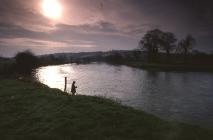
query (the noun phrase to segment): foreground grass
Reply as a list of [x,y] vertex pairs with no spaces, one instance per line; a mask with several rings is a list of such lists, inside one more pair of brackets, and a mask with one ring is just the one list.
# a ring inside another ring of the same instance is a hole
[[12,60],[1,60],[0,58],[0,77],[3,77],[11,75],[13,73],[14,73],[15,66],[15,62]]
[[0,80],[0,135],[1,139],[67,139],[65,138],[74,139],[89,139],[93,140],[97,139],[102,140],[138,140],[162,140],[213,140],[213,131],[200,128],[184,124],[167,122],[146,113],[122,106],[121,105],[110,100],[98,97],[78,96],[69,96],[65,95],[60,91],[55,89],[51,89],[43,85],[37,83],[23,82],[15,80]]

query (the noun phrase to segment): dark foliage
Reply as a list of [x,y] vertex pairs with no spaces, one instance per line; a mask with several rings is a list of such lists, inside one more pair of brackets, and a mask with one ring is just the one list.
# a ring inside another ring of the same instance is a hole
[[105,60],[108,62],[113,63],[121,63],[119,62],[124,61],[124,59],[120,53],[118,52],[113,52],[113,53],[107,56],[106,56]]
[[163,33],[161,30],[157,29],[149,31],[144,35],[144,36],[139,43],[140,48],[147,50],[150,54],[154,54],[158,53],[160,45],[161,45],[162,39],[161,41],[161,36]]
[[165,50],[168,55],[170,54],[171,50],[173,50],[174,47],[175,49],[175,43],[177,40],[174,34],[169,32],[164,32],[158,29],[153,29],[155,30],[151,30],[146,33],[139,43],[140,48],[147,50],[150,54],[157,54],[159,50],[160,49]]
[[29,51],[26,51],[18,53],[15,57],[16,63],[16,69],[18,73],[25,74],[30,74],[34,68],[36,68],[38,65],[38,58],[31,52]]
[[163,33],[161,38],[161,42],[162,46],[161,44],[161,49],[166,51],[167,55],[170,55],[171,51],[177,46],[175,44],[177,40],[174,34],[169,32],[165,32],[167,33]]

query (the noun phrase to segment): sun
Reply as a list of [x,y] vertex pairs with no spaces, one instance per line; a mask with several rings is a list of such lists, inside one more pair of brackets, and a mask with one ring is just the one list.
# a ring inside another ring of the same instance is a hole
[[62,15],[62,6],[59,2],[58,0],[43,0],[42,5],[42,14],[47,17],[51,19],[56,20],[60,19]]

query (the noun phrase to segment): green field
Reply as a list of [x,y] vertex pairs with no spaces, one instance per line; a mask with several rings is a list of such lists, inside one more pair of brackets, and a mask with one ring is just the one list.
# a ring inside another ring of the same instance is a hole
[[111,100],[99,97],[79,96],[69,96],[56,89],[51,89],[41,84],[28,81],[25,82],[11,79],[2,79],[0,82],[0,137],[2,140],[9,139],[67,139],[77,139],[84,140],[82,139],[99,140],[213,140],[213,131],[185,124],[164,121],[152,115],[123,106]]

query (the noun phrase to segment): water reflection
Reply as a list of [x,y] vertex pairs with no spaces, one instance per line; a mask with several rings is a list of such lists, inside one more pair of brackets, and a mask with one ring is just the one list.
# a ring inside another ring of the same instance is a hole
[[212,85],[213,81],[213,74],[209,73],[196,73],[190,72],[186,73],[168,72],[157,72],[149,71],[123,66],[113,66],[105,64],[74,65],[68,64],[69,65],[54,66],[42,67],[36,70],[35,76],[38,80],[52,88],[58,88],[64,91],[64,77],[68,77],[68,91],[70,91],[72,81],[77,81],[76,85],[78,86],[77,93],[85,95],[99,95],[121,99],[122,103],[148,112],[156,115],[160,117],[172,120],[177,120],[190,123],[213,127],[213,93],[212,95],[213,87]]
[[63,77],[76,77],[75,72],[72,67],[68,67],[64,65],[65,66],[59,66],[61,67],[56,66],[52,66],[44,67],[41,68],[36,70],[35,77],[41,82],[47,85],[52,88],[57,88],[63,90],[63,87],[62,87],[64,83],[64,81]]

